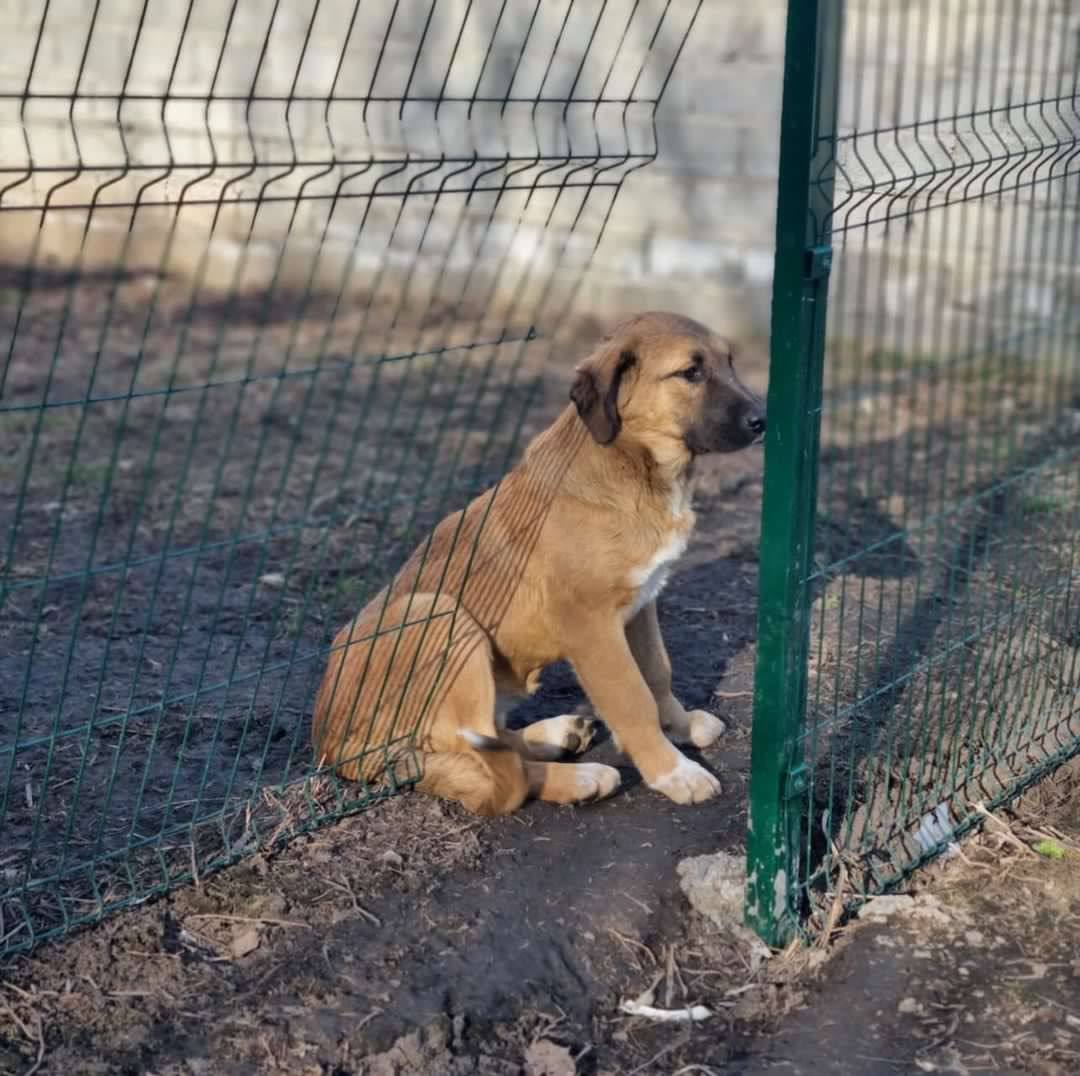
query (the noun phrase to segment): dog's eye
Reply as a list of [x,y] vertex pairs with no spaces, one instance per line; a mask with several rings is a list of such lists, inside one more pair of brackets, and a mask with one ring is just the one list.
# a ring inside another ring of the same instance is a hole
[[685,380],[691,383],[696,383],[701,381],[704,376],[704,372],[701,366],[696,364],[680,372],[680,376]]

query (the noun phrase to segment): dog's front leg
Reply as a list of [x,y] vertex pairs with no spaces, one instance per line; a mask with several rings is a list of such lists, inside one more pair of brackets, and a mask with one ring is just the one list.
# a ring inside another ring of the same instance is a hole
[[662,732],[658,705],[631,651],[623,625],[618,617],[606,618],[580,618],[574,629],[567,655],[595,711],[608,726],[624,751],[638,769],[647,785],[678,803],[696,803],[710,798],[720,791],[719,782],[703,767],[683,755]]
[[641,609],[626,626],[626,637],[632,653],[657,704],[661,726],[676,743],[692,744],[700,748],[707,747],[716,741],[725,730],[724,721],[703,710],[687,711],[672,693],[672,667],[662,638],[655,602],[650,602]]

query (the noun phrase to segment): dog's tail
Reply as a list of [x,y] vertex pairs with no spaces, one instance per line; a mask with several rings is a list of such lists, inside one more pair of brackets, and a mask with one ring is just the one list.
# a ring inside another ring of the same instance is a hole
[[527,797],[529,787],[525,761],[515,750],[497,739],[461,729],[459,734],[468,745],[468,750],[457,752],[423,752],[420,756],[422,776],[417,788],[434,795],[458,801],[468,810],[476,814],[489,816],[507,814],[517,809]]

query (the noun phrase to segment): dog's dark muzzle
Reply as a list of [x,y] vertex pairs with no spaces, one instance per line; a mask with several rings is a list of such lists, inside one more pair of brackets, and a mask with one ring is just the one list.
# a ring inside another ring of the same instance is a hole
[[764,410],[759,404],[741,402],[707,420],[688,432],[685,439],[687,446],[694,455],[734,452],[760,442],[765,435],[767,422]]

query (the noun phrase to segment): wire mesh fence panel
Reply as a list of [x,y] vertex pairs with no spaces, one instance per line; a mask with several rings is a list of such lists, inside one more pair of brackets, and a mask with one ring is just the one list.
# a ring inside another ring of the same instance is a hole
[[[344,783],[317,773],[311,757],[309,713],[333,633],[380,588],[433,522],[494,480],[517,449],[553,331],[565,320],[623,181],[657,155],[653,115],[701,3],[419,0],[390,3],[124,0],[82,5],[17,0],[0,6],[9,59],[0,77],[0,953],[10,953],[362,805],[416,778],[406,767],[386,775],[387,743],[371,743],[381,762],[363,783]],[[407,754],[412,727],[399,727],[398,750]]]
[[[839,892],[878,892],[948,846],[979,819],[979,806],[1002,803],[1080,747],[1080,306],[1080,65],[1076,13],[1069,4],[967,0],[903,5],[822,0],[790,15],[801,22],[800,54],[787,59],[793,101],[785,103],[771,385],[782,412],[770,414],[770,427],[789,418],[799,443],[769,447],[763,545],[763,596],[758,707],[768,720],[755,743],[754,815],[765,824],[752,838],[751,871],[760,866],[750,915],[764,933],[780,938],[806,913],[820,930]],[[797,481],[811,500],[792,515],[785,490]],[[798,552],[771,568],[764,560],[769,549]],[[808,117],[800,129],[787,121],[800,106]]]

